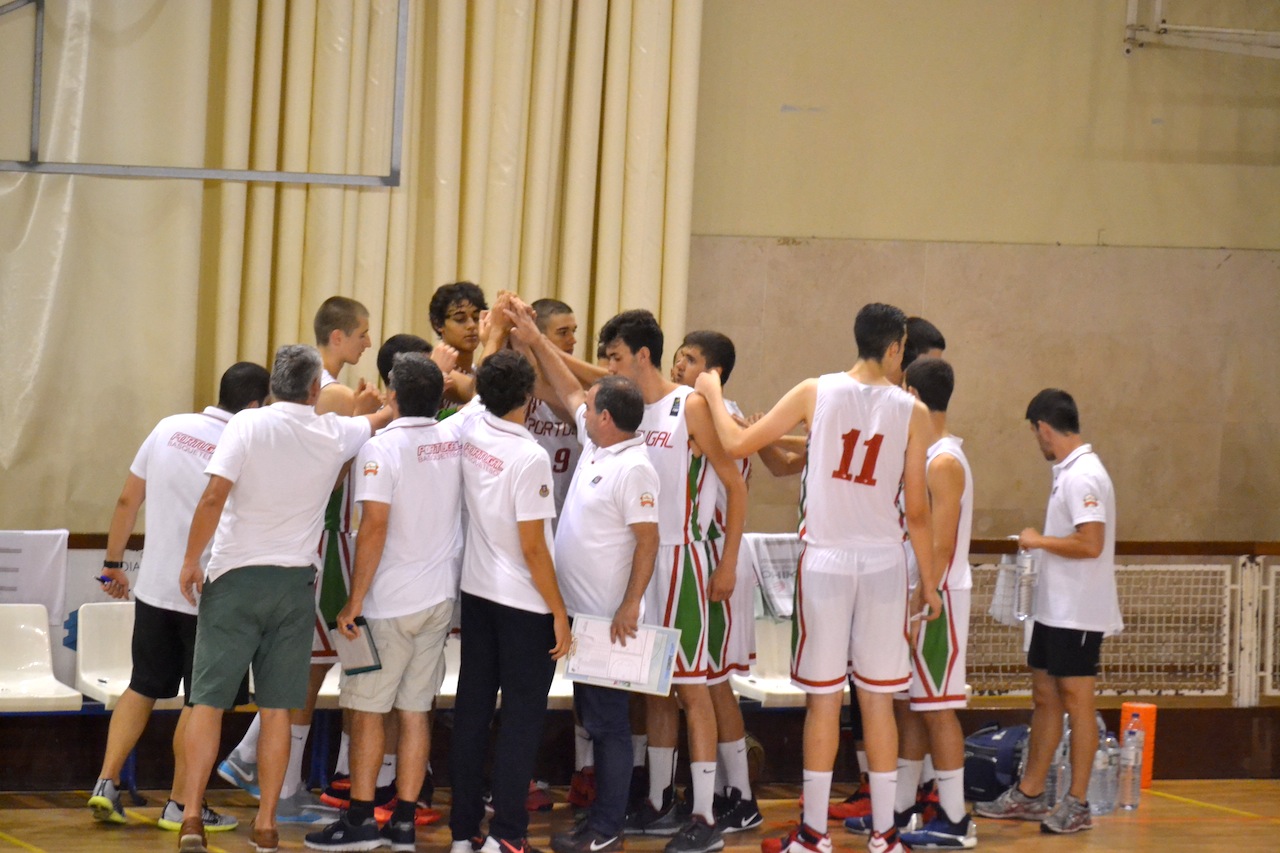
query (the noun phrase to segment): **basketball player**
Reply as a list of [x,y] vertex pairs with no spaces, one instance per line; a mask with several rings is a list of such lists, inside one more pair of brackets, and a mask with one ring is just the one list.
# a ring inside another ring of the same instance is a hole
[[907,576],[895,499],[899,482],[905,480],[906,522],[926,580],[919,595],[932,619],[942,606],[933,581],[933,553],[925,475],[929,430],[928,411],[892,381],[899,369],[905,341],[906,315],[895,307],[871,303],[860,310],[853,326],[859,357],[849,372],[805,380],[785,395],[766,416],[743,431],[724,407],[718,374],[706,371],[696,383],[706,397],[716,429],[729,453],[739,459],[776,440],[803,421],[809,427],[808,454],[803,486],[801,536],[805,546],[797,572],[793,682],[807,693],[804,750],[804,811],[802,825],[783,839],[766,841],[763,853],[831,851],[831,840],[826,830],[831,777],[839,741],[839,716],[850,659],[866,733],[874,829],[868,847],[874,853],[904,850],[893,822],[893,797],[896,780],[897,737],[891,694],[910,683]]
[[[181,681],[185,678],[186,699],[173,736],[174,774],[172,791],[157,824],[165,830],[179,830],[186,801],[182,791],[186,767],[185,732],[189,714],[197,610],[180,595],[177,580],[191,517],[207,480],[204,469],[233,413],[265,404],[270,374],[259,365],[240,361],[221,376],[218,403],[198,413],[174,415],[159,422],[137,453],[113,514],[103,568],[103,590],[116,599],[128,598],[129,582],[123,570],[123,554],[138,513],[148,496],[152,497],[146,521],[147,544],[138,573],[132,647],[133,666],[130,683],[112,711],[102,768],[88,803],[97,821],[120,824],[126,822],[118,791],[121,769],[146,725],[156,700],[176,695]],[[206,832],[235,829],[238,820],[203,807],[202,816]],[[201,555],[202,564],[208,565],[208,551]],[[247,702],[247,688],[238,701]]]
[[429,304],[429,320],[440,341],[457,350],[457,361],[446,392],[445,407],[440,413],[443,419],[471,400],[475,393],[474,376],[476,353],[481,344],[481,314],[489,309],[482,289],[473,283],[462,281],[441,286],[434,293]]
[[[572,418],[563,418],[557,411],[560,407],[555,395],[543,392],[542,397],[535,396],[531,401],[526,414],[525,426],[551,458],[554,481],[555,503],[558,517],[575,470],[581,449],[576,428]],[[538,330],[562,352],[572,354],[576,343],[577,323],[571,307],[565,303],[554,299],[540,299],[531,303]]]

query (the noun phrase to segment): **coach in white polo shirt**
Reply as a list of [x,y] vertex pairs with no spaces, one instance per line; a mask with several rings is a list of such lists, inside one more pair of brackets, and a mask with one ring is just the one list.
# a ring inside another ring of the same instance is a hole
[[429,749],[427,714],[444,675],[443,652],[457,594],[462,548],[459,418],[436,422],[445,383],[441,370],[423,353],[396,354],[389,378],[388,404],[397,418],[362,447],[355,463],[354,498],[363,505],[349,601],[337,615],[338,629],[351,640],[362,633],[354,619],[363,615],[382,664],[380,670],[342,677],[339,704],[354,711],[351,727],[351,807],[335,823],[305,838],[309,848],[337,850],[370,849],[380,843],[380,831],[374,819],[374,790],[384,751],[383,716],[395,708],[400,724],[397,754],[397,805],[381,834],[396,849],[413,849],[416,802],[425,779]]
[[493,812],[488,834],[508,853],[527,851],[528,814],[524,805],[541,734],[555,661],[569,651],[569,622],[557,583],[548,540],[555,509],[550,459],[524,426],[524,409],[531,396],[536,374],[529,362],[512,350],[501,350],[486,358],[476,371],[476,392],[485,410],[469,420],[463,433],[462,472],[468,519],[461,582],[461,660],[454,718],[452,777],[454,794],[450,819],[454,853],[470,853],[484,814],[482,778],[489,729],[499,688],[504,701],[493,766]]
[[[244,410],[231,419],[207,467],[209,482],[192,518],[180,582],[183,594],[193,605],[201,592],[191,697],[193,707],[186,734],[187,764],[186,806],[180,834],[180,851],[206,850],[200,812],[204,791],[217,755],[222,712],[231,706],[237,687],[251,662],[255,679],[255,699],[261,711],[260,771],[261,801],[252,836],[259,850],[276,850],[275,812],[289,750],[288,709],[302,707],[306,699],[309,652],[314,621],[315,545],[321,530],[325,506],[342,466],[392,414],[389,408],[368,416],[351,418],[331,414],[317,415],[313,408],[320,391],[321,360],[315,348],[290,344],[276,351],[270,388],[277,402],[267,408]],[[207,569],[201,569],[200,556],[211,537],[214,541]]]
[[[1019,547],[1036,550],[1038,572],[1028,664],[1032,671],[1034,712],[1027,765],[1020,782],[995,801],[974,805],[977,814],[999,818],[1040,819],[1046,832],[1069,833],[1092,828],[1086,795],[1098,738],[1094,721],[1096,678],[1102,639],[1123,629],[1115,580],[1115,499],[1112,481],[1098,456],[1079,434],[1079,413],[1071,395],[1059,389],[1044,389],[1032,399],[1025,413],[1044,458],[1053,463],[1053,483],[1043,533],[1029,527],[1019,535]],[[1071,727],[1071,789],[1051,813],[1043,793],[1052,755],[1061,737],[1063,711],[1069,715]]]

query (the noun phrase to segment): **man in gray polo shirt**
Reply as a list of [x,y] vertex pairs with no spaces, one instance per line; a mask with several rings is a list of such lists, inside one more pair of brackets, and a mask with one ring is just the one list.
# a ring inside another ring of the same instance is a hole
[[[232,705],[236,688],[251,662],[255,677],[255,699],[261,710],[260,772],[261,800],[252,835],[256,851],[270,853],[278,848],[275,812],[289,751],[289,709],[301,708],[306,701],[307,667],[314,618],[315,550],[328,497],[341,469],[373,433],[391,420],[391,409],[356,418],[314,413],[322,367],[318,352],[312,347],[288,344],[277,351],[270,383],[276,402],[265,409],[245,410],[230,420],[205,472],[211,476],[193,516],[180,582],[181,591],[193,605],[200,596],[190,715],[187,731],[187,802],[179,838],[180,851],[207,851],[200,810],[207,781],[217,757],[222,712]],[[214,541],[207,569],[201,569],[200,556],[211,537]]]

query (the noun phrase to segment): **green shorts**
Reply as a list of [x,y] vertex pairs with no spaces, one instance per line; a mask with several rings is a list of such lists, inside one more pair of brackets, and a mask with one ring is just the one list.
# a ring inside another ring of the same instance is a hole
[[243,676],[252,663],[255,686],[255,702],[262,708],[302,709],[306,702],[312,632],[315,619],[314,587],[316,574],[314,567],[246,566],[230,570],[213,581],[205,583],[199,609],[190,704],[230,709]]

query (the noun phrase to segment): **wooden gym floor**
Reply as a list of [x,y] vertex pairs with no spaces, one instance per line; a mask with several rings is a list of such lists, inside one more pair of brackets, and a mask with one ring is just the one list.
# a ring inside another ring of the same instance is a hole
[[[1093,831],[1067,837],[1043,836],[1033,824],[978,819],[979,849],[994,851],[1052,850],[1056,853],[1079,851],[1125,851],[1131,853],[1177,853],[1184,851],[1280,851],[1280,780],[1182,781],[1159,781],[1145,793],[1138,812],[1096,818]],[[0,794],[0,852],[21,851],[39,853],[78,853],[175,851],[177,835],[158,830],[154,824],[167,792],[147,791],[148,806],[127,810],[129,823],[123,826],[95,824],[85,804],[89,791]],[[756,792],[766,822],[761,829],[727,837],[726,853],[757,853],[761,838],[782,833],[798,815],[796,785],[763,785]],[[247,827],[254,817],[255,801],[241,792],[212,790],[209,804],[239,817],[243,828],[210,836],[211,850],[238,853],[251,849]],[[548,835],[571,827],[572,815],[561,789],[553,789],[559,802],[551,811],[532,815],[530,842],[533,847],[549,850]],[[450,837],[446,825],[418,829],[419,851],[446,851]],[[312,827],[281,826],[281,850],[303,850],[303,837]],[[629,837],[626,848],[634,853],[660,853],[666,839]],[[832,827],[836,850],[857,851],[865,849],[865,840]],[[447,790],[437,794],[437,805],[447,805]]]

